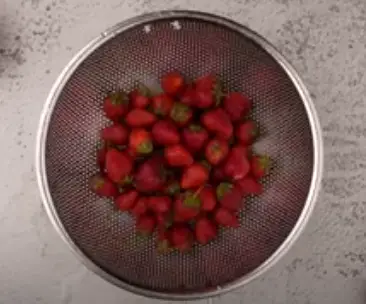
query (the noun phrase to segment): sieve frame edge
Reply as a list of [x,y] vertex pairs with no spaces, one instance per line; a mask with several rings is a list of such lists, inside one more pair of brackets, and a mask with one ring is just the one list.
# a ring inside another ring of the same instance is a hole
[[[322,132],[316,110],[308,90],[295,69],[275,47],[263,37],[241,24],[221,16],[197,11],[177,10],[159,11],[134,17],[115,25],[103,32],[78,52],[66,66],[56,80],[48,96],[42,111],[37,133],[35,161],[37,180],[43,205],[50,220],[55,229],[63,240],[80,261],[90,270],[112,284],[130,292],[147,297],[165,300],[192,300],[203,299],[221,295],[245,285],[262,275],[278,262],[292,247],[303,231],[313,211],[320,190],[323,170],[323,147]],[[57,101],[65,85],[82,62],[99,47],[117,35],[131,28],[152,22],[175,18],[190,18],[213,23],[233,30],[243,35],[256,43],[275,59],[285,72],[295,87],[304,105],[312,134],[313,148],[313,171],[308,194],[299,218],[289,234],[284,241],[271,256],[258,267],[241,278],[213,290],[194,293],[167,293],[150,290],[130,284],[112,275],[96,264],[80,249],[67,232],[58,215],[49,190],[46,170],[45,153],[49,124]]]

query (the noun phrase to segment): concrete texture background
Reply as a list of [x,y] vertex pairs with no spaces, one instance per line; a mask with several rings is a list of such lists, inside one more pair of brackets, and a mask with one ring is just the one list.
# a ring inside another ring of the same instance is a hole
[[0,140],[1,144],[0,185],[0,303],[32,304],[37,303],[69,304],[84,303],[158,303],[159,301],[137,297],[110,285],[88,271],[76,260],[52,228],[41,206],[34,171],[34,142],[40,111],[53,82],[61,70],[77,51],[104,29],[122,20],[140,13],[163,9],[196,9],[224,15],[250,27],[267,38],[294,64],[312,93],[324,133],[325,153],[325,172],[322,191],[312,218],[305,232],[290,252],[271,270],[262,277],[244,288],[215,299],[212,303],[317,303],[326,304],[345,303],[366,304],[366,228],[365,224],[366,206],[366,125],[366,80],[364,76],[366,65],[366,2],[362,0],[270,0],[264,1],[240,0],[168,0],[108,0],[0,0]]

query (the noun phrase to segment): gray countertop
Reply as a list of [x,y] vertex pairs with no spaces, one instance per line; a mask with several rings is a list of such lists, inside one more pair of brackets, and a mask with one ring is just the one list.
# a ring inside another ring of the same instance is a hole
[[173,8],[201,10],[224,15],[250,27],[270,40],[296,67],[312,94],[324,133],[325,155],[325,171],[322,190],[315,211],[304,233],[288,254],[272,269],[259,279],[240,290],[235,291],[213,300],[214,303],[277,303],[366,304],[366,169],[366,80],[364,76],[366,65],[366,2],[362,0],[268,0],[264,1],[240,0],[158,0],[87,0],[0,0],[0,140],[1,144],[0,187],[0,303],[28,304],[39,303],[53,304],[114,303],[158,303],[159,301],[137,297],[108,284],[84,268],[74,257],[55,232],[42,209],[34,171],[34,142],[40,111],[52,84],[61,70],[77,51],[103,30],[122,20],[144,12]]

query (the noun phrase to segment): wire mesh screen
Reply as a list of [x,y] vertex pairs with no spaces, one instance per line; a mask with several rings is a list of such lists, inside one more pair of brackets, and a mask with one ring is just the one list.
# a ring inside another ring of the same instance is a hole
[[[50,191],[57,213],[69,235],[81,250],[96,264],[120,280],[150,290],[170,293],[183,292],[199,292],[222,286],[240,278],[259,266],[281,245],[296,223],[305,203],[311,180],[313,168],[313,141],[308,118],[302,101],[294,85],[276,61],[258,45],[238,32],[216,24],[192,18],[177,18],[163,20],[136,26],[113,37],[91,54],[77,69],[65,86],[58,100],[50,121],[46,145],[46,170]],[[224,229],[217,240],[206,246],[196,246],[191,253],[158,254],[153,239],[135,237],[134,222],[127,214],[117,212],[110,201],[96,197],[88,188],[89,176],[96,171],[95,153],[100,129],[108,123],[102,114],[102,101],[107,92],[122,88],[131,89],[140,81],[152,87],[162,75],[170,70],[177,70],[192,79],[207,73],[215,73],[221,76],[224,86],[231,91],[241,91],[250,97],[255,106],[253,117],[258,121],[263,132],[255,147],[256,151],[270,155],[275,161],[274,169],[266,181],[264,194],[256,198],[247,198],[241,217],[241,227],[237,229]]]

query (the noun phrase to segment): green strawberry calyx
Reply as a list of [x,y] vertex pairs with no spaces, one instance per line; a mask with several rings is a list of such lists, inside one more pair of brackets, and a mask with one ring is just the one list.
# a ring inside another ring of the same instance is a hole
[[148,154],[152,152],[153,150],[153,145],[151,141],[150,140],[148,141],[142,142],[142,143],[138,145],[137,150],[138,153],[141,154]]
[[188,112],[189,112],[189,108],[187,105],[180,103],[175,103],[173,107],[171,112],[171,116],[174,121],[180,122],[184,122],[187,118]]
[[265,155],[261,156],[257,156],[257,161],[259,165],[260,169],[265,170],[263,171],[268,171],[270,167],[271,163],[271,160],[269,156]]
[[190,130],[194,132],[198,132],[202,131],[202,127],[198,124],[191,124],[189,127]]
[[110,94],[109,96],[113,105],[125,105],[129,103],[129,99],[127,95],[124,91],[121,90],[121,91]]
[[96,191],[100,189],[104,186],[104,182],[103,178],[99,177],[101,176],[96,175],[91,178],[91,186],[94,191]]
[[234,186],[230,183],[224,182],[218,185],[216,189],[216,193],[218,200],[221,200],[224,196],[226,193],[230,192],[233,187]]
[[199,197],[197,192],[195,193],[191,191],[187,191],[184,196],[183,204],[187,207],[194,208],[199,208],[201,205],[201,201]]

